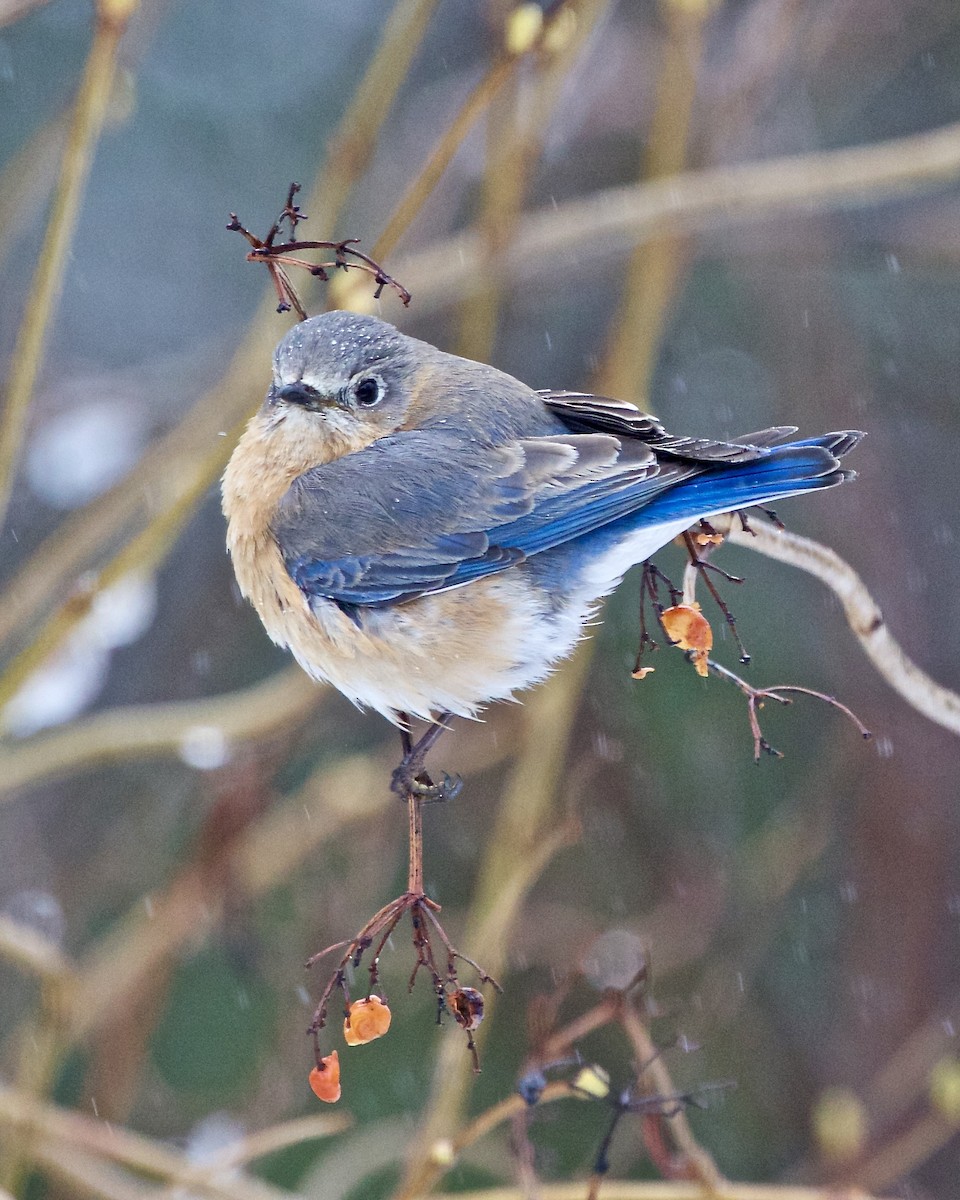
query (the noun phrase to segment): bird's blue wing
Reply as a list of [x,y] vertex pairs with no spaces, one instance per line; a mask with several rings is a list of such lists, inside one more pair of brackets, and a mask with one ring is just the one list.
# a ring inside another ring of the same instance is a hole
[[527,555],[521,542],[491,539],[491,531],[508,528],[519,518],[533,515],[544,499],[575,493],[591,480],[650,476],[658,470],[653,454],[641,447],[624,457],[619,440],[602,434],[566,435],[518,440],[499,446],[482,445],[442,430],[417,430],[391,435],[358,452],[313,469],[296,480],[282,500],[271,528],[291,577],[307,595],[327,597],[343,605],[369,605],[398,602],[429,591],[457,586],[513,565]]
[[402,602],[422,594],[460,586],[509,567],[529,557],[623,520],[664,526],[754,504],[774,497],[837,483],[843,477],[836,460],[856,439],[842,433],[772,448],[762,443],[769,431],[756,435],[758,445],[735,443],[737,454],[688,461],[669,446],[661,457],[645,440],[599,433],[548,435],[490,447],[436,429],[401,432],[311,471],[295,481],[280,506],[271,528],[292,578],[308,596],[331,599],[345,609]]

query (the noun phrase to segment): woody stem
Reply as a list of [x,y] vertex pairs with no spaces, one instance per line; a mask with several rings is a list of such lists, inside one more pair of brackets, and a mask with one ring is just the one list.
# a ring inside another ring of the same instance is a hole
[[415,896],[424,895],[423,882],[423,836],[422,797],[410,791],[407,796],[409,824],[409,859],[407,892]]

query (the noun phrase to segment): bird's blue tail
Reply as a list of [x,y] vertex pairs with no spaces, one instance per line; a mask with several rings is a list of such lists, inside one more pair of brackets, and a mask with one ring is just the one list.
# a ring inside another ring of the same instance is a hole
[[750,462],[735,466],[725,465],[706,470],[666,490],[651,501],[643,510],[645,522],[670,522],[689,519],[691,523],[702,517],[745,508],[794,494],[833,486],[853,477],[855,473],[841,469],[838,460],[852,449],[864,435],[856,431],[842,431],[772,447],[767,454]]

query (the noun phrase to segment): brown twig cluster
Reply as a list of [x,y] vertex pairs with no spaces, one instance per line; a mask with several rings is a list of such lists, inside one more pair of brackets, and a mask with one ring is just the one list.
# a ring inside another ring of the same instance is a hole
[[869,740],[873,735],[852,710],[834,697],[810,688],[796,685],[775,685],[763,688],[756,688],[734,672],[710,659],[708,664],[710,672],[735,684],[747,699],[748,715],[753,740],[754,758],[758,763],[762,753],[779,758],[783,757],[783,753],[770,744],[762,733],[757,713],[767,699],[786,706],[794,703],[787,693],[808,695],[840,711],[853,722],[864,739]]
[[[592,1166],[588,1200],[596,1200],[603,1179],[609,1170],[611,1145],[623,1119],[632,1115],[640,1118],[640,1136],[651,1162],[665,1179],[695,1180],[708,1190],[715,1190],[722,1178],[709,1155],[697,1144],[684,1115],[687,1108],[706,1108],[713,1096],[736,1085],[731,1081],[708,1083],[686,1091],[675,1088],[660,1048],[653,1044],[646,1021],[659,1012],[647,993],[648,975],[645,963],[626,988],[607,988],[596,1005],[561,1024],[558,1018],[562,1007],[579,975],[570,976],[551,996],[542,996],[530,1008],[538,1028],[535,1047],[516,1086],[528,1109],[517,1117],[516,1139],[532,1172],[533,1153],[529,1141],[529,1116],[550,1085],[548,1077],[564,1076],[571,1094],[603,1104],[609,1114]],[[576,1045],[588,1034],[610,1025],[619,1027],[629,1043],[634,1064],[630,1080],[620,1088],[613,1087],[606,1069],[584,1061]]]
[[[445,1011],[449,1011],[466,1034],[475,1072],[479,1073],[480,1067],[474,1034],[484,1017],[484,998],[479,990],[461,985],[456,964],[465,961],[476,973],[481,985],[490,984],[498,993],[502,990],[497,980],[477,963],[454,946],[439,919],[440,905],[425,895],[423,880],[423,832],[422,819],[423,795],[411,789],[406,796],[409,821],[408,889],[377,911],[353,937],[331,945],[311,957],[306,964],[308,968],[330,954],[341,951],[337,965],[325,984],[307,1032],[312,1037],[317,1067],[324,1061],[319,1044],[319,1034],[326,1024],[330,999],[337,990],[343,995],[347,1019],[351,1010],[348,973],[359,969],[368,951],[373,948],[367,967],[369,977],[366,998],[380,991],[380,955],[405,914],[410,916],[415,959],[408,983],[408,991],[412,991],[421,968],[429,974],[437,1003],[437,1025],[441,1023]],[[443,948],[439,962],[433,939],[438,938]]]
[[[265,237],[260,239],[241,224],[236,213],[231,212],[226,229],[241,233],[252,247],[246,261],[261,262],[267,266],[278,297],[277,311],[281,313],[294,309],[300,320],[305,320],[308,315],[287,273],[288,266],[304,269],[312,276],[325,282],[330,279],[329,271],[358,269],[372,276],[376,285],[373,298],[379,299],[385,287],[394,288],[405,307],[411,302],[411,293],[384,270],[374,259],[357,249],[359,239],[304,241],[295,237],[298,225],[308,217],[294,200],[301,187],[298,183],[291,183],[283,208]],[[299,251],[324,250],[333,251],[334,259],[315,264],[299,256]],[[289,229],[289,240],[276,242],[286,224]]]
[[[755,762],[764,754],[779,758],[784,756],[763,736],[757,712],[768,699],[785,706],[793,703],[789,693],[811,696],[839,710],[854,723],[863,738],[870,739],[873,735],[852,710],[834,697],[810,688],[797,685],[780,684],[765,688],[755,687],[738,674],[708,656],[713,640],[705,619],[699,616],[699,607],[692,598],[696,578],[702,579],[736,641],[742,664],[749,664],[750,658],[737,631],[736,618],[719,593],[708,573],[711,569],[728,582],[740,584],[744,579],[733,575],[709,561],[708,556],[727,537],[705,521],[680,536],[689,556],[685,586],[679,589],[654,562],[643,563],[640,590],[640,639],[633,673],[636,678],[643,679],[652,668],[641,665],[645,651],[658,649],[658,644],[650,632],[647,620],[647,603],[651,605],[656,620],[668,643],[682,648],[704,676],[709,673],[734,683],[746,698]],[[705,639],[696,645],[675,634],[675,625],[668,623],[668,618],[682,606],[696,610],[696,619],[705,631]],[[741,528],[748,535],[754,532],[743,512],[735,514]],[[667,609],[660,597],[661,584],[668,589],[671,607]],[[781,532],[785,528],[771,510],[763,511]]]
[[[448,1011],[466,1033],[475,1073],[480,1071],[479,1058],[473,1035],[483,1018],[484,1003],[482,993],[476,989],[462,986],[458,978],[457,961],[463,961],[475,970],[481,984],[490,984],[498,991],[502,990],[497,981],[472,959],[460,952],[451,942],[438,918],[440,906],[422,893],[408,891],[391,901],[377,912],[354,937],[327,947],[308,959],[308,967],[337,950],[343,952],[323,990],[308,1031],[313,1040],[317,1065],[323,1061],[318,1036],[327,1023],[329,1000],[338,989],[342,993],[347,1014],[350,1009],[348,973],[359,969],[368,950],[375,946],[368,963],[369,983],[366,992],[367,998],[380,991],[380,955],[405,914],[410,916],[415,959],[408,983],[408,992],[412,990],[421,967],[429,974],[437,1003],[437,1025],[441,1024],[444,1012]],[[432,940],[434,936],[439,938],[445,957],[439,964]]]

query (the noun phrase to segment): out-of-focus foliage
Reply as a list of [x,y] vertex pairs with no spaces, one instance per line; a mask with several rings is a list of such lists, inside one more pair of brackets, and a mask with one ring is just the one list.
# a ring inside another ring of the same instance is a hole
[[[291,324],[261,304],[267,279],[225,226],[229,210],[263,233],[293,178],[325,205],[324,188],[350,183],[333,228],[321,227],[307,198],[304,236],[377,238],[461,106],[498,56],[510,5],[440,0],[430,17],[380,129],[367,108],[370,159],[341,122],[385,32],[389,6],[370,0],[142,2],[119,46],[119,67],[63,274],[0,544],[0,651],[11,686],[0,753],[0,913],[43,939],[27,953],[0,937],[0,1077],[4,1085],[174,1144],[198,1162],[242,1133],[315,1111],[306,1028],[322,978],[302,972],[310,953],[349,934],[403,885],[405,817],[386,789],[397,748],[392,729],[292,675],[266,698],[221,699],[289,668],[234,591],[214,482],[241,414],[253,410],[268,381],[269,347]],[[809,700],[761,712],[765,734],[786,756],[754,763],[743,696],[661,647],[642,682],[631,677],[639,637],[637,577],[608,601],[581,668],[560,675],[570,730],[541,696],[449,734],[435,760],[467,778],[462,799],[427,812],[426,881],[455,937],[482,924],[481,898],[511,845],[497,819],[551,746],[538,840],[575,815],[580,836],[548,857],[499,937],[506,993],[487,1019],[483,1075],[460,1089],[465,1112],[479,1112],[510,1093],[525,1057],[533,1000],[597,958],[596,938],[625,930],[648,948],[660,1039],[678,1087],[733,1077],[738,1089],[690,1120],[724,1173],[740,1180],[854,1180],[877,1192],[907,1180],[913,1196],[952,1195],[960,1165],[948,1096],[960,1024],[960,753],[955,735],[919,716],[878,677],[820,584],[758,555],[725,546],[716,559],[747,582],[721,587],[752,655],[751,682],[803,684],[843,698],[877,735],[867,744],[838,712]],[[557,46],[519,61],[466,137],[385,264],[404,281],[448,235],[480,229],[486,266],[459,280],[453,302],[382,300],[381,315],[447,348],[483,356],[539,387],[608,388],[651,409],[677,432],[728,435],[773,424],[867,429],[854,484],[782,506],[789,527],[834,547],[864,578],[905,650],[941,682],[956,685],[960,663],[960,378],[960,183],[728,221],[722,215],[597,252],[587,228],[559,260],[507,272],[519,212],[565,212],[567,202],[666,174],[883,142],[960,122],[960,11],[952,0],[644,0],[579,3]],[[438,1052],[459,1030],[434,1028],[435,1001],[424,986],[407,998],[408,950],[398,934],[381,965],[393,1015],[389,1036],[340,1054],[342,1102],[354,1125],[330,1141],[297,1141],[259,1165],[272,1183],[322,1197],[387,1195],[419,1154]],[[50,0],[0,26],[0,349],[10,367],[94,23],[89,2]],[[528,1131],[543,1179],[586,1176],[608,1116],[600,1104],[565,1102],[535,1111]],[[449,1190],[513,1178],[504,1126],[450,1171]],[[624,1086],[633,1076],[630,1045],[609,1028],[581,1045]],[[624,1120],[612,1147],[616,1177],[650,1177],[635,1117]],[[0,1128],[5,1186],[29,1187],[30,1141],[9,1122]],[[564,1015],[594,1004],[606,967],[573,988]],[[853,1115],[856,1134],[840,1155],[821,1133]],[[105,591],[95,575],[133,544],[135,553]],[[256,356],[218,392],[226,365],[245,349]],[[733,641],[718,636],[715,658],[737,668]],[[683,556],[669,549],[660,564],[679,579]]]

